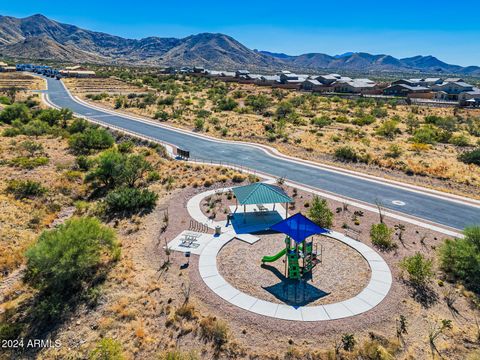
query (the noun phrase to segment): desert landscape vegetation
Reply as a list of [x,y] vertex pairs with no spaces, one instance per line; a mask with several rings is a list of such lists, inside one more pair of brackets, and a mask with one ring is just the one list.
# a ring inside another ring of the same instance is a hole
[[[246,84],[228,83],[213,79],[186,75],[168,75],[156,74],[150,70],[117,68],[106,68],[98,74],[109,77],[101,79],[65,79],[65,84],[76,95],[83,99],[105,107],[154,119],[158,121],[224,139],[254,142],[273,146],[285,154],[357,170],[477,198],[480,179],[478,164],[478,149],[480,138],[480,110],[449,107],[432,107],[400,104],[396,99],[377,99],[365,97],[356,99],[334,96],[326,97],[315,94]],[[119,84],[120,79],[132,86],[130,93],[126,93],[126,85]]]
[[[2,347],[1,359],[192,359],[215,358],[261,359],[479,359],[480,353],[479,299],[480,227],[465,228],[465,238],[455,238],[382,215],[381,203],[378,214],[286,185],[284,178],[275,181],[293,200],[288,206],[291,213],[301,212],[323,227],[347,233],[378,251],[391,269],[394,282],[386,298],[372,310],[353,317],[325,322],[295,322],[267,317],[242,310],[217,297],[201,280],[197,257],[169,250],[167,243],[190,225],[191,219],[185,203],[194,196],[208,190],[257,183],[262,177],[225,167],[203,165],[170,159],[164,146],[93,125],[65,110],[48,109],[34,90],[43,88],[43,80],[19,73],[8,76],[9,82],[0,97],[0,218],[0,341],[39,338],[59,343],[48,348]],[[269,144],[288,154],[415,182],[477,197],[480,171],[474,156],[479,139],[479,114],[475,111],[424,108],[362,100],[339,99],[243,85],[218,83],[207,79],[183,76],[154,76],[123,69],[112,78],[62,80],[75,95],[99,105],[139,115],[217,137]],[[277,302],[263,289],[275,283],[274,273],[262,268],[260,256],[274,251],[282,241],[280,234],[259,234],[260,241],[252,246],[238,240],[228,243],[218,255],[219,271],[228,281],[248,294]],[[336,302],[357,293],[366,284],[370,271],[362,256],[337,241],[325,238],[322,264],[314,271],[315,284],[333,293],[318,303]],[[224,221],[234,200],[231,192],[218,192],[205,198],[200,205],[204,216]],[[31,91],[10,88],[18,76]],[[282,269],[282,262],[272,266]]]

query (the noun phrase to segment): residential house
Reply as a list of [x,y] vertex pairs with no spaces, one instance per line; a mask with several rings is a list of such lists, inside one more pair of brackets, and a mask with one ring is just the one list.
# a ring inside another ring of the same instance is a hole
[[480,106],[480,88],[478,88],[474,87],[472,91],[462,92],[464,93],[459,94],[458,99],[459,97],[459,104],[463,106],[476,106],[476,107]]
[[372,81],[363,81],[366,79],[355,79],[348,81],[340,80],[334,83],[332,86],[335,92],[342,93],[362,93],[375,90],[376,84]]
[[458,100],[459,98],[459,94],[466,92],[469,92],[474,90],[474,86],[466,83],[464,82],[444,82],[444,83],[437,85],[432,86],[431,89],[434,91],[442,91],[448,94],[448,100]]
[[411,94],[420,94],[432,92],[429,88],[421,86],[413,86],[402,83],[398,84],[391,83],[393,84],[383,90],[383,94],[389,96],[401,96],[405,97],[410,95]]
[[301,89],[303,90],[317,92],[325,91],[330,88],[328,85],[326,85],[315,79],[306,79],[301,85]]

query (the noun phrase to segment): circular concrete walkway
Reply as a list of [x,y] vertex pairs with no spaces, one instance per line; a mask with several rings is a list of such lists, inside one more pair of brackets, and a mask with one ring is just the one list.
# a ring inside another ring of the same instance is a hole
[[[202,279],[211,290],[226,301],[240,308],[262,315],[280,319],[296,321],[320,321],[340,319],[360,314],[374,308],[387,296],[392,284],[392,275],[388,266],[381,256],[370,247],[340,233],[332,231],[324,235],[342,242],[359,252],[369,264],[371,271],[371,277],[367,286],[357,295],[344,301],[325,305],[293,307],[289,305],[270,302],[250,296],[233,287],[219,273],[216,259],[219,252],[226,244],[236,238],[240,238],[233,229],[225,227],[223,223],[218,223],[210,220],[201,212],[200,201],[216,192],[212,190],[194,196],[187,204],[187,208],[191,216],[196,220],[206,224],[210,227],[222,226],[222,234],[207,244],[200,255],[199,262],[199,271]],[[229,189],[221,189],[222,192]]]

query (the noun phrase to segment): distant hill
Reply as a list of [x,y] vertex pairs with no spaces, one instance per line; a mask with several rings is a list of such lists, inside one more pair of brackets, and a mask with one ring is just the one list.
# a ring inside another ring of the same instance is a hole
[[70,62],[113,64],[128,64],[170,66],[201,66],[216,69],[224,69],[277,70],[281,69],[318,71],[325,70],[368,72],[415,72],[480,76],[480,67],[476,66],[463,67],[445,63],[432,56],[417,56],[409,58],[398,59],[388,55],[375,55],[358,52],[349,52],[339,55],[332,56],[320,53],[312,53],[295,56],[280,53],[252,50],[229,36],[222,34],[203,33],[180,39],[174,38],[150,37],[142,39],[128,39],[104,33],[86,30],[75,26],[57,22],[42,15],[35,15],[25,18],[19,18],[0,16],[0,55],[22,59],[52,60]]

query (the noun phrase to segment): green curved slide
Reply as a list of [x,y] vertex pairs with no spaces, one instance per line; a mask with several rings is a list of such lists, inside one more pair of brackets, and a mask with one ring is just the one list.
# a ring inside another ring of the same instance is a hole
[[286,251],[286,249],[285,248],[280,251],[280,252],[275,255],[271,256],[265,256],[262,258],[262,262],[264,263],[269,262],[274,262],[278,260],[280,258],[285,255]]

